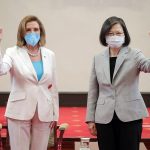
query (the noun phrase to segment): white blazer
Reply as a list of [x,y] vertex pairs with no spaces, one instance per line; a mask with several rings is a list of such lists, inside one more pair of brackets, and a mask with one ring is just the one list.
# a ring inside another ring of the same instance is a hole
[[45,48],[46,47],[41,47],[41,52],[43,64],[43,70],[44,70],[42,78],[38,81],[37,76],[31,61],[27,52],[24,48],[19,48],[21,47],[13,46],[15,47],[8,48],[2,60],[2,56],[1,55],[0,62],[0,75],[7,74],[5,73],[10,72],[11,82],[11,90],[8,101],[6,109],[5,116],[10,118],[22,120],[27,120],[31,119],[34,115],[37,106],[38,110],[38,114],[40,120],[45,122],[56,121],[58,120],[59,113],[59,109],[58,94],[56,86],[56,74],[55,61],[55,57],[54,53],[50,50]]

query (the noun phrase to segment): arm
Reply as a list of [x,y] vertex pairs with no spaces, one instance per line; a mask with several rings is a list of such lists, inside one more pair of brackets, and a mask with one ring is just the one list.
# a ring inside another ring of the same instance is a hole
[[88,98],[87,103],[87,109],[86,118],[86,122],[95,122],[95,112],[98,98],[99,92],[99,87],[96,74],[95,67],[95,59],[94,57],[92,68],[90,79],[89,86]]
[[[0,75],[6,74],[10,69],[11,67],[11,63],[12,61],[10,57],[6,54],[5,54],[3,59],[1,52],[1,48],[0,50]],[[0,43],[1,43],[3,31],[1,27],[0,30]]]
[[54,101],[54,121],[58,121],[59,113],[59,100],[57,86],[57,79],[56,75],[57,77],[56,72],[56,64],[55,55],[53,55],[53,76],[52,91],[53,101],[54,99],[53,103]]
[[[145,73],[150,72],[150,59],[146,58],[145,57],[141,51],[137,51],[135,58],[135,60],[137,64],[139,70],[145,72]],[[149,31],[149,35],[150,37],[150,33]]]
[[89,90],[88,94],[87,107],[86,122],[87,122],[89,131],[93,136],[97,135],[97,133],[95,123],[95,111],[98,97],[99,89],[98,83],[96,75],[95,66],[95,60],[93,60],[91,75],[90,77]]
[[150,72],[150,59],[149,58],[145,58],[145,57],[141,51],[137,50],[135,55],[135,59],[137,66],[139,70],[145,72],[145,73]]

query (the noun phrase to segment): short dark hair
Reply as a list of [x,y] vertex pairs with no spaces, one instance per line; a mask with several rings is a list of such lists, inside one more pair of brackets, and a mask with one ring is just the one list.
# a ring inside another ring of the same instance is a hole
[[104,46],[107,46],[106,39],[106,34],[109,32],[113,25],[118,24],[120,24],[122,26],[124,33],[125,37],[125,41],[123,45],[124,46],[128,46],[130,42],[130,36],[128,32],[127,28],[124,21],[122,21],[124,20],[115,16],[111,16],[113,17],[108,17],[110,18],[106,19],[102,26],[99,38],[100,43]]

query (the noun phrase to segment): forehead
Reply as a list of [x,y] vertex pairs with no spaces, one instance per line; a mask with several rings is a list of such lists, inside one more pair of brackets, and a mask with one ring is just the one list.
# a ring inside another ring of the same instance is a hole
[[26,27],[27,28],[39,28],[39,25],[37,21],[30,21],[32,22],[27,22]]
[[111,31],[123,31],[123,30],[122,26],[118,23],[118,24],[113,25],[110,30]]

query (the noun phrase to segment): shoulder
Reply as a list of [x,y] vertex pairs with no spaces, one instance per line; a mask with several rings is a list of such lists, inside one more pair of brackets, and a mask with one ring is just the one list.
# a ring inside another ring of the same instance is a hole
[[143,55],[142,51],[141,50],[136,48],[132,48],[128,47],[129,56],[132,56],[133,58],[139,55]]
[[99,59],[104,56],[108,54],[109,53],[109,49],[107,48],[104,49],[100,52],[95,55],[94,58],[95,59]]
[[136,48],[127,47],[128,51],[131,53],[137,53],[141,52],[141,50]]
[[16,54],[18,50],[19,49],[21,49],[17,46],[14,46],[6,49],[6,54],[11,56],[12,55]]

